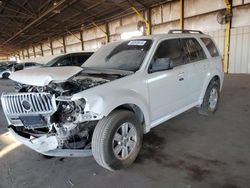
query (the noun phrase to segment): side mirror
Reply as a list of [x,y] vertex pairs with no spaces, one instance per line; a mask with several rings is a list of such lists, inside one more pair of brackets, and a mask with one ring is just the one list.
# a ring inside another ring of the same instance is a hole
[[152,62],[149,70],[149,74],[150,73],[162,71],[169,70],[169,69],[173,69],[174,65],[173,66],[173,61],[169,58],[157,58],[153,63]]

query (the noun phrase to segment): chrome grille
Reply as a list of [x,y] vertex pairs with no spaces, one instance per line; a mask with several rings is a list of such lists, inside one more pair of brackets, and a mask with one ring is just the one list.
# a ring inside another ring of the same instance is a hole
[[53,96],[49,93],[8,93],[6,94],[4,93],[1,98],[4,111],[7,115],[30,115],[43,114],[45,115],[54,113],[56,110],[55,97]]

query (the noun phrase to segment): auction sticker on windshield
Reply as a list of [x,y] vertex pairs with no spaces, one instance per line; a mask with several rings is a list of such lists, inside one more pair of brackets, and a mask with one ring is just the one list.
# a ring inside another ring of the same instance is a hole
[[145,41],[131,41],[127,44],[130,45],[142,46],[147,42]]

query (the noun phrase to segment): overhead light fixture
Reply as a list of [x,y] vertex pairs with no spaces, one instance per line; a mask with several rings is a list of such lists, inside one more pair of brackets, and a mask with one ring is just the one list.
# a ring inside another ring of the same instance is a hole
[[144,22],[140,21],[139,22],[133,23],[127,25],[121,26],[116,28],[116,33],[120,34],[121,35],[121,39],[126,40],[124,39],[128,39],[134,37],[142,36],[146,34],[146,26]]
[[85,27],[84,23],[83,25],[82,23],[80,29],[83,31]]

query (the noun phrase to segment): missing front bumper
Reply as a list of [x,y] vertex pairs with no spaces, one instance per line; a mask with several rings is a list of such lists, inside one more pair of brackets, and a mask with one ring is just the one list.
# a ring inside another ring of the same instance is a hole
[[19,135],[11,128],[9,128],[9,132],[12,134],[15,139],[31,149],[36,151],[41,154],[49,156],[62,157],[85,157],[92,156],[92,152],[91,149],[58,149],[58,144],[57,140],[55,136],[50,136],[48,137],[45,135],[39,138],[32,139],[28,139]]

